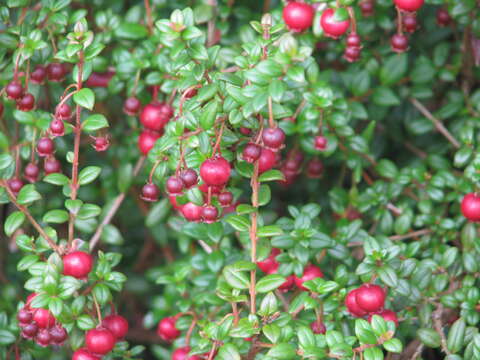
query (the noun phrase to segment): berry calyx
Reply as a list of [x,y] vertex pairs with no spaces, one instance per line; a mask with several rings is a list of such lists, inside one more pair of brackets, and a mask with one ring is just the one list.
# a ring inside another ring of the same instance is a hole
[[401,53],[405,52],[408,48],[408,39],[405,35],[401,34],[394,34],[391,39],[390,41],[392,50],[397,53]]
[[196,222],[201,220],[203,211],[201,206],[199,206],[191,202],[187,202],[189,203],[184,204],[181,209],[181,212],[185,219],[192,222]]
[[418,10],[423,6],[424,2],[424,0],[394,0],[395,5],[401,10],[408,12],[414,12]]
[[160,138],[161,134],[147,130],[143,130],[145,131],[142,131],[138,139],[138,147],[141,153],[145,155],[147,155],[149,151],[153,148],[157,139]]
[[45,138],[40,138],[37,143],[37,147],[36,148],[39,156],[43,157],[47,156],[52,155],[55,149],[54,141],[47,137],[43,137]]
[[126,335],[128,333],[129,325],[127,321],[123,316],[117,315],[109,315],[103,319],[103,326],[112,332],[112,333],[116,338],[117,339],[123,339]]
[[203,222],[208,223],[212,223],[217,221],[218,219],[218,210],[215,206],[209,205],[202,207],[202,218]]
[[231,205],[233,201],[233,195],[231,192],[225,191],[227,192],[223,192],[218,195],[218,200],[219,202],[222,207],[227,207]]
[[260,174],[271,169],[275,166],[276,161],[276,157],[275,153],[271,150],[266,148],[262,148],[262,150],[260,156],[258,160],[258,166],[259,172]]
[[56,119],[63,120],[67,120],[71,118],[72,114],[72,113],[71,109],[69,105],[65,103],[62,104],[56,108],[55,117]]
[[301,32],[307,29],[312,26],[313,21],[315,13],[314,8],[310,5],[306,3],[302,2],[292,1],[285,6],[283,10],[283,19],[288,28],[293,31],[297,32]]
[[63,274],[67,276],[71,276],[80,279],[85,279],[93,268],[93,260],[91,255],[85,252],[81,251],[75,251],[68,254],[63,257]]
[[408,13],[403,15],[403,26],[406,32],[412,33],[416,31],[418,25],[416,15],[413,13]]
[[64,135],[65,127],[63,121],[58,119],[55,119],[51,121],[50,126],[50,133],[54,136],[62,136]]
[[336,39],[344,34],[348,29],[350,25],[350,20],[348,19],[341,21],[335,21],[335,12],[337,11],[331,8],[327,8],[322,14],[320,21],[321,21],[321,25],[323,29],[326,36],[331,38]]
[[190,188],[198,183],[198,176],[195,170],[191,169],[185,169],[180,173],[180,177],[186,189]]
[[115,337],[110,330],[103,328],[97,328],[87,331],[85,337],[85,341],[86,347],[91,353],[97,354],[104,355],[108,353],[114,348],[116,341]]
[[17,109],[21,111],[26,112],[33,110],[35,106],[35,100],[34,96],[30,93],[25,93],[21,98],[17,100],[17,104],[16,105]]
[[368,314],[367,313],[367,312],[360,307],[357,302],[356,297],[358,290],[359,289],[354,289],[348,293],[345,299],[345,306],[352,316],[357,317],[362,317]]
[[142,187],[142,191],[141,198],[146,201],[151,202],[155,202],[158,200],[160,193],[158,186],[152,183],[147,183]]
[[272,274],[276,273],[279,267],[279,263],[276,260],[276,256],[280,254],[280,249],[276,248],[272,248],[271,252],[267,258],[265,260],[256,262],[258,266],[264,273],[268,274]]
[[436,13],[436,20],[438,25],[441,26],[447,26],[451,24],[452,19],[450,15],[447,10],[443,8],[439,8]]
[[262,149],[259,145],[252,143],[248,143],[243,150],[242,155],[243,160],[248,161],[246,162],[252,163],[259,159],[260,155],[261,155]]
[[16,195],[18,194],[24,185],[24,182],[20,179],[16,178],[12,178],[7,181],[8,186],[12,192]]
[[51,342],[55,343],[56,345],[60,345],[68,338],[68,334],[66,330],[63,326],[59,325],[57,325],[50,329]]
[[286,137],[284,132],[281,128],[275,127],[277,128],[268,128],[262,131],[262,139],[265,146],[273,150],[277,150],[277,149],[281,148],[285,141],[285,137]]
[[323,273],[320,269],[320,268],[312,264],[308,265],[304,268],[304,270],[303,274],[300,278],[296,276],[295,277],[295,285],[300,289],[304,291],[308,291],[309,290],[302,285],[307,281],[312,280],[316,278],[323,278]]
[[377,285],[369,284],[364,284],[358,288],[356,294],[355,298],[357,303],[360,308],[367,312],[374,312],[378,311],[383,308],[385,301],[386,296],[385,292],[383,288]]
[[30,81],[35,84],[43,84],[46,76],[46,71],[45,67],[41,65],[37,65],[34,70],[34,71],[31,72],[30,77]]
[[72,359],[73,360],[100,360],[101,358],[91,353],[88,349],[84,348],[82,348],[74,352]]
[[176,327],[176,319],[173,317],[169,317],[162,319],[159,323],[157,329],[157,335],[162,339],[165,341],[170,342],[178,338],[181,334],[181,333]]
[[45,175],[48,175],[54,173],[60,173],[61,171],[61,165],[60,161],[55,158],[51,156],[44,161],[44,169]]
[[166,184],[166,188],[167,192],[171,195],[181,195],[183,191],[184,184],[182,180],[176,176],[172,176],[167,179]]
[[200,167],[200,175],[202,179],[207,185],[212,186],[218,186],[223,185],[228,182],[230,177],[231,169],[230,163],[226,159],[221,156],[217,156],[208,159],[204,161]]
[[378,312],[374,313],[373,312],[370,316],[369,314],[368,321],[370,322],[372,321],[373,315],[378,315],[383,317],[385,321],[393,321],[397,327],[399,323],[398,318],[395,312],[391,310],[385,309]]
[[95,150],[95,151],[100,152],[106,151],[109,148],[110,144],[109,139],[106,137],[100,136],[102,137],[95,137],[94,140],[94,144],[92,145]]
[[17,100],[21,98],[23,94],[24,90],[22,85],[19,82],[13,81],[6,85],[5,90],[8,98],[12,100]]
[[315,149],[319,151],[323,151],[326,150],[328,143],[327,138],[321,135],[319,135],[315,137],[314,141],[314,145]]
[[480,221],[480,197],[475,193],[469,193],[464,196],[461,203],[461,211],[464,217],[471,221],[475,222]]
[[326,332],[326,328],[323,322],[315,321],[311,323],[310,326],[314,334],[325,334]]
[[33,320],[34,320],[40,329],[50,328],[55,324],[56,320],[49,310],[41,308],[39,308],[34,310]]
[[64,80],[65,75],[66,71],[65,70],[64,65],[57,63],[50,63],[47,67],[46,69],[47,75],[48,80],[52,82],[60,82]]
[[140,100],[135,97],[130,97],[126,99],[124,103],[123,108],[124,113],[130,116],[136,116],[140,110],[141,106],[141,104]]
[[173,114],[173,111],[169,105],[157,102],[153,102],[146,105],[142,110],[140,114],[140,121],[143,126],[147,129],[157,131],[161,131],[170,119]]

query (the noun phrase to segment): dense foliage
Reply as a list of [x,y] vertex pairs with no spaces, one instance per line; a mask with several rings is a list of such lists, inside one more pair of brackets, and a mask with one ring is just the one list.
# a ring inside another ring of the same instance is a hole
[[0,359],[156,359],[189,360],[362,359],[480,359],[480,245],[476,222],[480,221],[480,156],[476,153],[480,132],[480,4],[475,0],[354,0],[325,1],[181,0],[120,1],[116,0],[4,0],[0,6],[0,199],[4,232],[0,244]]

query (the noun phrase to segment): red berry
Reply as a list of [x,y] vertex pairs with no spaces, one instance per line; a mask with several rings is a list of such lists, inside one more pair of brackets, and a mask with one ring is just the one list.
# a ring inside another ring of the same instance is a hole
[[186,220],[193,222],[200,221],[202,216],[203,211],[201,206],[199,206],[191,202],[188,202],[182,206],[181,211],[182,215],[184,216]]
[[55,317],[51,314],[49,310],[41,308],[39,308],[34,310],[33,320],[35,321],[39,328],[43,329],[52,327],[55,323],[56,321]]
[[20,179],[16,178],[12,178],[7,181],[9,187],[12,192],[16,195],[17,195],[24,185],[23,181]]
[[35,100],[34,96],[30,93],[25,93],[21,98],[17,100],[17,102],[16,106],[18,110],[26,112],[33,110],[35,105]]
[[189,99],[197,95],[197,90],[196,88],[192,88],[190,89],[183,94],[184,98]]
[[352,33],[348,35],[346,39],[346,43],[347,47],[360,47],[361,45],[361,39],[357,33]]
[[147,130],[143,130],[140,135],[138,139],[138,147],[142,154],[147,155],[149,151],[153,148],[157,139],[160,138],[161,134]]
[[220,194],[223,189],[224,186],[223,185],[217,186],[210,186],[204,183],[198,186],[198,187],[203,193],[208,194],[209,190],[210,191],[212,195],[216,195]]
[[321,25],[323,29],[326,36],[330,37],[335,39],[343,35],[348,29],[350,25],[350,21],[349,19],[341,21],[335,21],[334,17],[335,15],[335,9],[329,8],[322,13],[321,18]]
[[291,275],[287,277],[285,281],[282,285],[280,285],[278,289],[283,292],[285,292],[291,290],[291,289],[295,283],[295,276],[293,275]]
[[450,15],[447,10],[443,8],[439,8],[437,11],[436,16],[437,24],[440,26],[447,26],[451,23],[452,19]]
[[326,137],[319,135],[320,136],[316,136],[314,140],[314,146],[316,150],[322,151],[326,150],[328,143]]
[[359,289],[354,289],[348,293],[345,299],[345,305],[352,316],[357,317],[362,317],[364,316],[368,313],[360,307],[357,302],[356,297],[358,290]]
[[44,157],[53,154],[55,147],[53,140],[47,137],[43,137],[45,138],[40,138],[37,143],[37,151],[39,155],[39,156]]
[[158,186],[152,183],[148,183],[143,186],[141,198],[146,201],[153,202],[157,201],[159,197],[160,193]]
[[37,324],[33,322],[34,323],[26,324],[24,325],[22,329],[22,335],[24,338],[31,339],[38,333],[38,326]]
[[6,85],[5,90],[8,98],[12,100],[16,100],[20,99],[23,95],[24,91],[23,87],[19,82],[13,81]]
[[38,294],[36,293],[31,293],[26,299],[26,303],[25,307],[29,309],[30,309],[30,305],[32,301]]
[[378,311],[383,308],[386,296],[385,292],[383,288],[377,285],[365,284],[357,289],[356,296],[356,301],[359,307],[368,312],[373,312]]
[[190,353],[190,348],[187,346],[184,347],[182,347],[175,350],[172,355],[172,360],[200,360],[200,357],[196,356],[198,355],[188,356],[189,351]]
[[51,336],[48,330],[46,329],[40,329],[35,338],[37,344],[43,347],[46,347],[50,345],[51,337]]
[[307,176],[311,178],[318,178],[322,175],[324,167],[322,162],[319,158],[314,158],[308,162],[307,169]]
[[109,148],[110,144],[110,143],[107,137],[95,137],[94,140],[93,149],[94,147],[95,151],[100,152],[106,151]]
[[180,178],[186,188],[190,188],[198,183],[198,176],[195,170],[191,169],[184,169],[180,174]]
[[129,325],[126,319],[123,317],[119,315],[109,315],[103,319],[103,326],[112,332],[113,335],[118,339],[123,339],[126,335],[128,333]]
[[413,13],[408,13],[403,15],[403,26],[406,32],[412,33],[416,31],[418,23],[417,25],[417,22],[416,15]]
[[168,105],[157,102],[153,102],[146,105],[142,110],[140,114],[140,121],[143,126],[147,129],[157,131],[161,131],[170,119],[173,114],[173,109]]
[[399,53],[405,52],[408,48],[408,39],[405,35],[401,34],[394,34],[390,40],[390,44],[394,52]]
[[72,360],[100,360],[101,358],[93,354],[85,348],[82,348],[78,350],[73,354]]
[[395,312],[391,310],[385,309],[378,312],[370,314],[368,320],[370,322],[371,322],[373,317],[373,315],[378,315],[383,317],[385,321],[393,321],[397,327],[398,325],[398,318]]
[[51,341],[56,344],[60,345],[68,338],[68,334],[66,330],[63,326],[59,325],[57,325],[50,329],[50,331]]
[[24,308],[21,308],[17,314],[17,319],[21,325],[29,324],[33,320],[33,316],[32,312]]
[[315,321],[310,324],[310,326],[314,334],[325,334],[326,332],[326,328],[323,322]]
[[174,340],[178,338],[181,334],[181,333],[176,327],[176,319],[172,317],[168,317],[163,319],[159,322],[157,329],[157,335],[162,339],[165,341],[169,342]]
[[80,279],[85,279],[93,268],[93,260],[91,255],[85,252],[81,251],[75,251],[68,254],[63,257],[63,274],[67,276],[71,276]]
[[47,77],[49,81],[55,82],[59,82],[63,81],[66,73],[65,68],[62,64],[56,63],[50,63],[47,67],[46,72],[47,70]]
[[48,157],[44,162],[44,169],[45,175],[48,175],[54,173],[60,173],[61,171],[61,165],[60,161],[53,157]]
[[177,200],[176,196],[169,195],[168,197],[170,201],[171,204],[175,210],[181,211],[183,205],[179,205],[177,202]]
[[300,2],[292,1],[284,7],[283,12],[283,18],[288,28],[293,31],[297,32],[301,32],[311,27],[314,19],[315,11],[312,6],[306,3]]
[[302,285],[307,281],[312,280],[316,278],[323,278],[323,274],[319,267],[316,266],[312,264],[305,266],[304,271],[302,277],[295,277],[295,283],[298,288],[304,291],[308,291],[309,290]]
[[414,12],[421,8],[424,4],[424,0],[394,0],[395,5],[401,10],[408,12]]
[[297,159],[293,158],[290,158],[286,160],[283,166],[283,167],[282,171],[293,172],[297,172],[301,166],[301,162],[298,162]]
[[276,157],[275,153],[271,150],[269,149],[263,148],[259,159],[258,162],[259,173],[262,173],[271,169],[275,166],[276,161]]
[[50,126],[50,133],[54,136],[62,136],[64,135],[65,127],[63,121],[58,119],[55,119],[51,121]]
[[4,110],[4,106],[2,102],[0,102],[0,118],[2,117]]
[[240,131],[243,135],[247,136],[251,134],[252,130],[248,128],[242,127],[240,127]]
[[461,210],[464,217],[471,221],[475,222],[480,221],[480,197],[475,193],[469,193],[464,196],[461,203]]
[[111,79],[115,74],[115,72],[108,71],[106,72],[92,72],[88,79],[87,78],[86,85],[88,87],[100,87],[107,88]]
[[34,163],[28,163],[24,170],[24,177],[31,183],[33,183],[37,181],[39,173],[39,167]]
[[215,206],[209,205],[202,207],[202,220],[206,223],[212,223],[217,221],[218,219],[218,210]]
[[256,262],[258,266],[264,273],[268,274],[272,274],[276,273],[279,267],[279,263],[276,260],[276,256],[280,254],[280,250],[277,248],[273,248],[270,254],[265,260]]
[[41,65],[37,65],[34,70],[35,71],[31,72],[30,77],[31,82],[35,84],[43,84],[46,75],[46,71],[45,67]]
[[370,0],[366,0],[361,2],[360,2],[359,6],[363,16],[365,17],[372,16],[374,13],[374,2]]
[[357,61],[360,57],[361,52],[361,48],[357,47],[347,47],[345,50],[344,54],[344,58],[349,62],[353,62]]
[[63,103],[63,104],[57,107],[56,110],[55,114],[55,118],[61,120],[67,120],[71,118],[72,114],[71,109],[69,105],[65,103]]
[[126,99],[124,103],[123,108],[124,113],[130,116],[134,116],[138,114],[139,111],[141,106],[141,102],[135,97],[130,97]]
[[248,161],[246,162],[252,163],[259,159],[260,155],[261,155],[262,149],[259,145],[252,143],[248,143],[245,147],[243,151],[242,156],[243,160]]
[[110,330],[103,328],[98,328],[87,331],[85,338],[85,343],[88,350],[95,354],[104,355],[108,353],[114,348],[116,341],[115,337]]
[[262,131],[262,139],[265,146],[271,149],[275,150],[281,148],[285,141],[285,136],[286,138],[284,131],[280,128],[268,128]]
[[167,192],[171,195],[178,195],[182,194],[184,185],[183,181],[179,178],[175,176],[172,176],[167,179],[166,184],[166,188]]
[[230,192],[226,191],[219,194],[218,197],[219,202],[222,207],[227,207],[231,205],[233,201],[233,194]]
[[208,159],[203,162],[200,168],[200,175],[202,179],[206,184],[210,186],[214,185],[218,186],[223,185],[228,182],[230,177],[231,169],[230,163],[226,159],[221,156],[217,156]]

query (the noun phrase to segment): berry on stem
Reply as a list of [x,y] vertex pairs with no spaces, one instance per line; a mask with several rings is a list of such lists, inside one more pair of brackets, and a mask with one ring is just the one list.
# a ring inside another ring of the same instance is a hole
[[397,33],[392,36],[391,41],[390,40],[392,50],[397,53],[401,53],[405,52],[408,48],[408,39],[405,35]]
[[31,339],[37,334],[39,329],[37,324],[34,322],[31,323],[26,325],[22,327],[22,335],[24,338]]
[[321,135],[319,135],[315,137],[314,141],[314,145],[315,149],[319,151],[323,151],[327,149],[328,143],[327,138]]
[[374,312],[378,311],[383,308],[386,296],[385,292],[383,288],[377,285],[371,284],[364,284],[357,289],[355,298],[357,303],[360,308],[367,312]]
[[202,206],[199,206],[191,202],[187,202],[189,203],[184,204],[181,209],[181,212],[185,219],[192,222],[196,222],[201,220],[203,212],[203,210]]
[[24,308],[21,308],[17,314],[17,320],[18,320],[20,324],[29,324],[33,320],[33,316],[32,312]]
[[242,155],[243,160],[248,161],[246,162],[252,163],[259,159],[260,155],[261,155],[262,149],[259,145],[252,143],[248,143],[243,150]]
[[367,312],[360,307],[357,302],[356,297],[358,290],[359,289],[355,289],[350,291],[347,295],[345,299],[345,305],[347,309],[350,313],[352,315],[355,317],[362,317],[368,314],[367,313]]
[[283,10],[283,19],[285,23],[289,29],[295,32],[301,32],[307,29],[312,26],[313,20],[315,15],[315,11],[313,7],[309,4],[302,2],[292,1],[286,5]]
[[16,178],[12,178],[7,181],[7,183],[11,191],[16,195],[18,194],[24,185],[24,182],[20,179]]
[[99,328],[93,329],[86,332],[85,339],[85,343],[88,350],[95,354],[104,355],[108,353],[114,348],[116,341],[115,337],[110,330],[101,327]]
[[403,15],[403,26],[406,32],[412,33],[416,31],[418,25],[416,15],[413,13],[407,13]]
[[279,263],[276,260],[276,256],[280,254],[280,249],[276,248],[272,248],[271,252],[267,258],[265,260],[256,262],[258,266],[264,273],[268,274],[272,274],[276,273],[279,267]]
[[95,151],[100,152],[106,151],[109,148],[110,144],[108,137],[105,137],[101,136],[99,137],[95,137],[94,140],[94,144],[92,145],[95,150]]
[[91,255],[85,252],[81,251],[73,251],[63,257],[63,274],[67,276],[71,276],[80,279],[85,279],[93,268],[93,260]]
[[46,347],[50,345],[51,340],[51,336],[48,330],[46,329],[40,329],[37,334],[35,338],[37,344],[43,347]]
[[41,65],[37,65],[34,70],[34,71],[31,72],[30,77],[30,81],[35,84],[43,84],[46,76],[46,71],[45,67]]
[[34,310],[33,320],[34,320],[40,329],[50,328],[51,327],[55,324],[56,320],[49,310],[41,308],[39,308]]
[[310,178],[317,178],[321,177],[324,168],[323,163],[320,159],[316,158],[315,158],[311,160],[310,160],[307,165],[307,176]]
[[146,183],[142,188],[142,193],[141,198],[146,201],[150,202],[154,202],[158,200],[160,193],[158,186],[152,183]]
[[47,75],[48,80],[52,82],[60,82],[64,80],[66,71],[65,70],[64,65],[57,63],[52,63],[48,64],[46,69]]
[[123,316],[117,315],[109,315],[103,319],[103,326],[112,332],[112,333],[116,338],[117,339],[123,339],[126,335],[128,333],[129,325],[127,321]]
[[21,98],[17,100],[16,106],[18,110],[25,112],[27,112],[33,110],[35,106],[35,100],[34,96],[30,93],[25,93]]
[[50,330],[51,341],[57,345],[61,345],[68,337],[68,333],[64,327],[60,325],[53,326]]
[[366,17],[368,17],[374,15],[374,4],[373,0],[365,0],[361,2],[360,2],[359,6],[363,16]]
[[93,354],[86,348],[82,348],[74,352],[72,359],[73,360],[98,360],[102,359],[98,356]]
[[385,321],[393,321],[397,327],[399,323],[398,318],[395,312],[391,310],[387,309],[385,309],[378,312],[370,314],[368,318],[368,321],[371,322],[373,317],[373,315],[378,315],[383,317]]
[[259,158],[258,163],[259,172],[260,174],[267,171],[271,169],[275,166],[276,161],[276,157],[275,153],[271,150],[269,149],[263,148],[261,152],[261,154]]
[[52,156],[49,156],[44,162],[44,169],[45,175],[48,175],[54,173],[60,173],[61,171],[61,164],[59,160]]
[[218,219],[218,210],[215,206],[211,205],[207,205],[202,208],[202,218],[203,222],[208,223],[212,223],[217,221]]
[[231,192],[227,191],[223,192],[218,195],[218,200],[221,206],[223,207],[227,207],[231,205],[233,201],[233,195]]
[[326,332],[326,328],[323,322],[315,321],[311,323],[310,326],[314,334],[325,334]]
[[451,24],[452,19],[449,13],[446,9],[442,8],[439,8],[437,11],[436,16],[436,20],[438,25],[441,26],[447,26]]
[[135,97],[130,97],[126,99],[124,103],[123,108],[124,113],[130,116],[136,116],[140,110],[141,106],[141,104],[140,100]]
[[418,10],[423,6],[424,2],[424,0],[394,0],[395,5],[401,10],[408,12],[414,12]]
[[141,153],[145,155],[147,155],[150,150],[152,149],[155,144],[156,140],[161,136],[159,133],[147,130],[143,130],[140,135],[138,139],[138,147]]
[[38,177],[40,171],[38,166],[34,163],[28,163],[24,170],[24,176],[30,183],[34,183],[37,181]]
[[55,119],[51,121],[50,126],[50,133],[54,136],[64,136],[65,126],[62,120],[56,119]]
[[165,341],[170,342],[178,338],[181,334],[181,333],[176,327],[176,319],[173,317],[166,317],[159,322],[157,329],[157,335],[162,339]]
[[480,220],[480,197],[475,193],[467,193],[463,198],[461,204],[461,211],[464,217],[470,221],[476,222]]
[[350,20],[348,19],[341,21],[336,21],[335,16],[336,10],[331,8],[327,8],[322,14],[320,21],[321,21],[321,25],[323,29],[326,36],[331,38],[336,39],[343,35],[348,29],[350,25]]
[[37,153],[42,157],[48,156],[53,154],[55,147],[53,140],[47,137],[43,137],[38,140],[37,145]]
[[231,169],[230,163],[226,159],[221,156],[216,156],[206,160],[201,164],[200,169],[200,175],[202,179],[207,185],[212,186],[212,185],[217,186],[223,185],[227,183],[230,177]]
[[172,176],[167,179],[166,184],[166,188],[167,192],[171,195],[181,195],[183,191],[184,184],[182,180],[176,176]]
[[180,178],[187,189],[190,188],[198,183],[198,176],[195,170],[189,168],[184,170],[180,173]]
[[295,276],[295,283],[298,288],[304,291],[309,291],[308,289],[303,286],[303,284],[307,281],[312,280],[316,278],[323,278],[323,273],[320,269],[320,268],[312,264],[305,266],[303,274],[300,278]]
[[195,355],[191,356],[188,356],[189,352],[190,352],[190,348],[186,346],[187,347],[182,347],[177,349],[172,353],[172,357],[171,360],[198,360],[202,359],[200,357]]
[[143,108],[140,114],[140,121],[143,126],[147,129],[155,131],[161,131],[170,119],[173,114],[173,111],[169,105],[161,103],[154,101]]
[[65,103],[64,103],[57,107],[55,114],[55,118],[59,120],[67,120],[71,118],[72,114],[72,113],[71,109],[69,105]]
[[273,150],[277,150],[277,149],[281,148],[285,141],[286,137],[284,131],[280,128],[277,127],[273,128],[268,128],[263,130],[262,135],[262,139],[265,146]]
[[12,81],[6,86],[5,90],[8,98],[12,100],[17,100],[21,98],[23,94],[24,90],[22,84],[16,81]]

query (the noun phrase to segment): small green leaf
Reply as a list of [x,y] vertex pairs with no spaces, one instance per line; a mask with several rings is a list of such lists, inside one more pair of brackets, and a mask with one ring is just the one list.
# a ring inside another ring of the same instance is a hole
[[284,283],[286,279],[282,276],[277,274],[270,274],[260,279],[256,284],[256,291],[260,293],[265,293],[276,289]]
[[73,97],[74,102],[78,105],[87,109],[92,110],[95,102],[95,95],[93,91],[88,88],[84,88],[74,94]]
[[26,205],[41,199],[41,195],[36,190],[34,185],[30,184],[25,186],[20,190],[20,191],[17,198],[18,203],[22,205]]
[[50,223],[54,223],[59,224],[68,221],[69,217],[69,215],[67,211],[63,210],[57,210],[51,210],[46,213],[43,217],[43,222]]
[[10,214],[5,222],[4,227],[5,235],[10,236],[21,226],[25,219],[25,214],[19,211],[16,211]]
[[51,184],[61,186],[67,185],[69,182],[69,178],[63,174],[58,173],[54,173],[46,176],[43,180],[44,181]]
[[78,180],[80,185],[83,185],[88,184],[94,181],[99,175],[101,171],[101,168],[97,166],[88,166],[80,171],[79,177]]
[[100,114],[93,114],[88,117],[82,124],[82,129],[87,132],[93,132],[109,126],[108,122],[104,115]]

